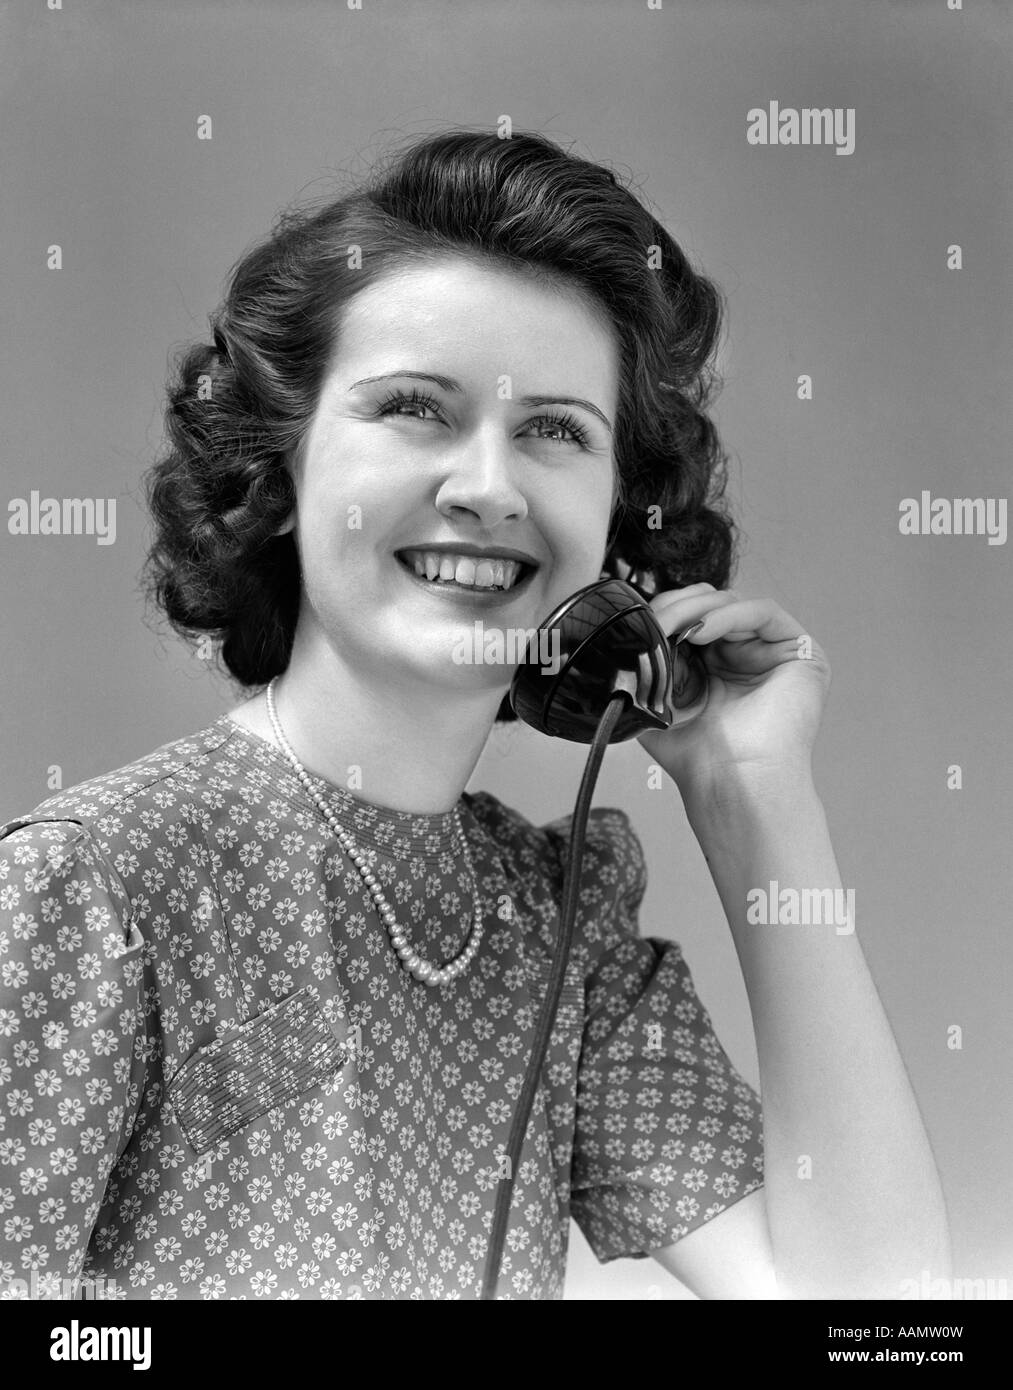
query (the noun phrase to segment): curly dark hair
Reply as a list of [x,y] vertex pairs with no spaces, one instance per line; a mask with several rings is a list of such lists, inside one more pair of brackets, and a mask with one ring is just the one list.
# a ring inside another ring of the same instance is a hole
[[[165,419],[171,448],[149,471],[144,482],[155,531],[143,572],[143,589],[185,638],[213,634],[228,672],[244,687],[262,686],[288,666],[299,608],[301,571],[293,535],[276,533],[296,501],[286,461],[311,423],[343,309],[359,291],[397,269],[450,255],[562,280],[603,309],[617,337],[620,359],[619,404],[614,442],[618,487],[603,572],[633,582],[644,594],[703,581],[725,587],[733,565],[734,526],[723,503],[727,460],[706,408],[718,383],[712,360],[723,316],[720,292],[693,268],[675,241],[611,169],[575,156],[538,133],[498,134],[453,130],[426,138],[377,162],[368,180],[344,197],[280,213],[269,235],[234,265],[224,300],[209,319],[214,341],[182,348],[174,360]],[[505,696],[496,719],[515,719]],[[350,251],[361,251],[361,266],[350,267]]]

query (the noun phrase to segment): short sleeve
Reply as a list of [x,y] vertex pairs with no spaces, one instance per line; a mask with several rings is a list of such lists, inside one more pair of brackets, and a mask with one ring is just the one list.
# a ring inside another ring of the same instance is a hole
[[587,979],[584,1034],[578,1072],[574,1152],[571,1182],[571,1213],[601,1264],[622,1257],[640,1258],[677,1241],[763,1183],[762,1111],[759,1096],[731,1064],[698,997],[682,951],[675,941],[639,936],[638,913],[647,882],[642,845],[624,812],[608,812],[616,841],[610,857],[619,877],[603,943]]
[[143,936],[130,919],[130,902],[121,881],[104,859],[90,831],[78,822],[34,820],[0,825],[0,1273],[0,1289],[27,1291],[27,1297],[67,1297],[67,1282],[78,1278],[110,1173],[130,1137],[144,1083]]

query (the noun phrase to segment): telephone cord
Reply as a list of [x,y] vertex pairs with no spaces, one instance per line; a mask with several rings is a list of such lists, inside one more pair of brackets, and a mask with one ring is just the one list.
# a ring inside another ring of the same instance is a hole
[[544,1058],[562,991],[574,928],[586,825],[591,799],[604,753],[624,706],[630,699],[624,691],[613,695],[601,716],[591,744],[572,818],[568,859],[563,889],[560,932],[526,1075],[515,1113],[506,1151],[508,1172],[499,1184],[481,1295],[482,1300],[494,1300],[507,1228],[514,1181]]

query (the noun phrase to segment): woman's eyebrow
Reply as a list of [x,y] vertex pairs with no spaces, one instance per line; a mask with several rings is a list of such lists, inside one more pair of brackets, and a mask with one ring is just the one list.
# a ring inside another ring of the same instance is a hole
[[[406,370],[402,370],[364,378],[354,383],[349,388],[349,392],[360,386],[394,378],[406,378],[430,381],[450,392],[459,392],[464,389],[456,380],[437,374]],[[518,398],[518,404],[529,407],[558,404],[575,406],[585,409],[598,418],[611,433],[613,428],[610,422],[597,406],[583,399],[564,396],[542,395],[531,395]]]

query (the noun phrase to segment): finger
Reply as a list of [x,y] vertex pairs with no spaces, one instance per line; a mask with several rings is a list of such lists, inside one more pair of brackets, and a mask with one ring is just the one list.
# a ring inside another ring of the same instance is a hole
[[715,593],[720,592],[711,584],[702,582],[680,588],[665,590],[651,597],[650,606],[656,611],[661,611],[668,607],[671,603],[706,593]]
[[686,598],[717,592],[712,584],[699,583],[679,589],[669,589],[651,597],[649,604],[656,616],[674,603],[681,601]]
[[804,630],[795,619],[771,599],[737,600],[712,609],[703,617],[703,625],[685,639],[694,644],[706,644],[720,639],[745,640],[756,638],[773,643],[795,639],[804,634]]
[[705,650],[713,652],[720,666],[733,670],[743,675],[764,674],[783,664],[798,661],[799,655],[797,639],[788,639],[778,642],[766,642],[751,635],[747,638],[736,641],[730,635]]
[[670,637],[677,636],[706,616],[710,612],[727,605],[733,604],[738,600],[732,593],[708,588],[705,592],[684,599],[680,598],[660,609],[654,611],[654,616],[665,634]]

